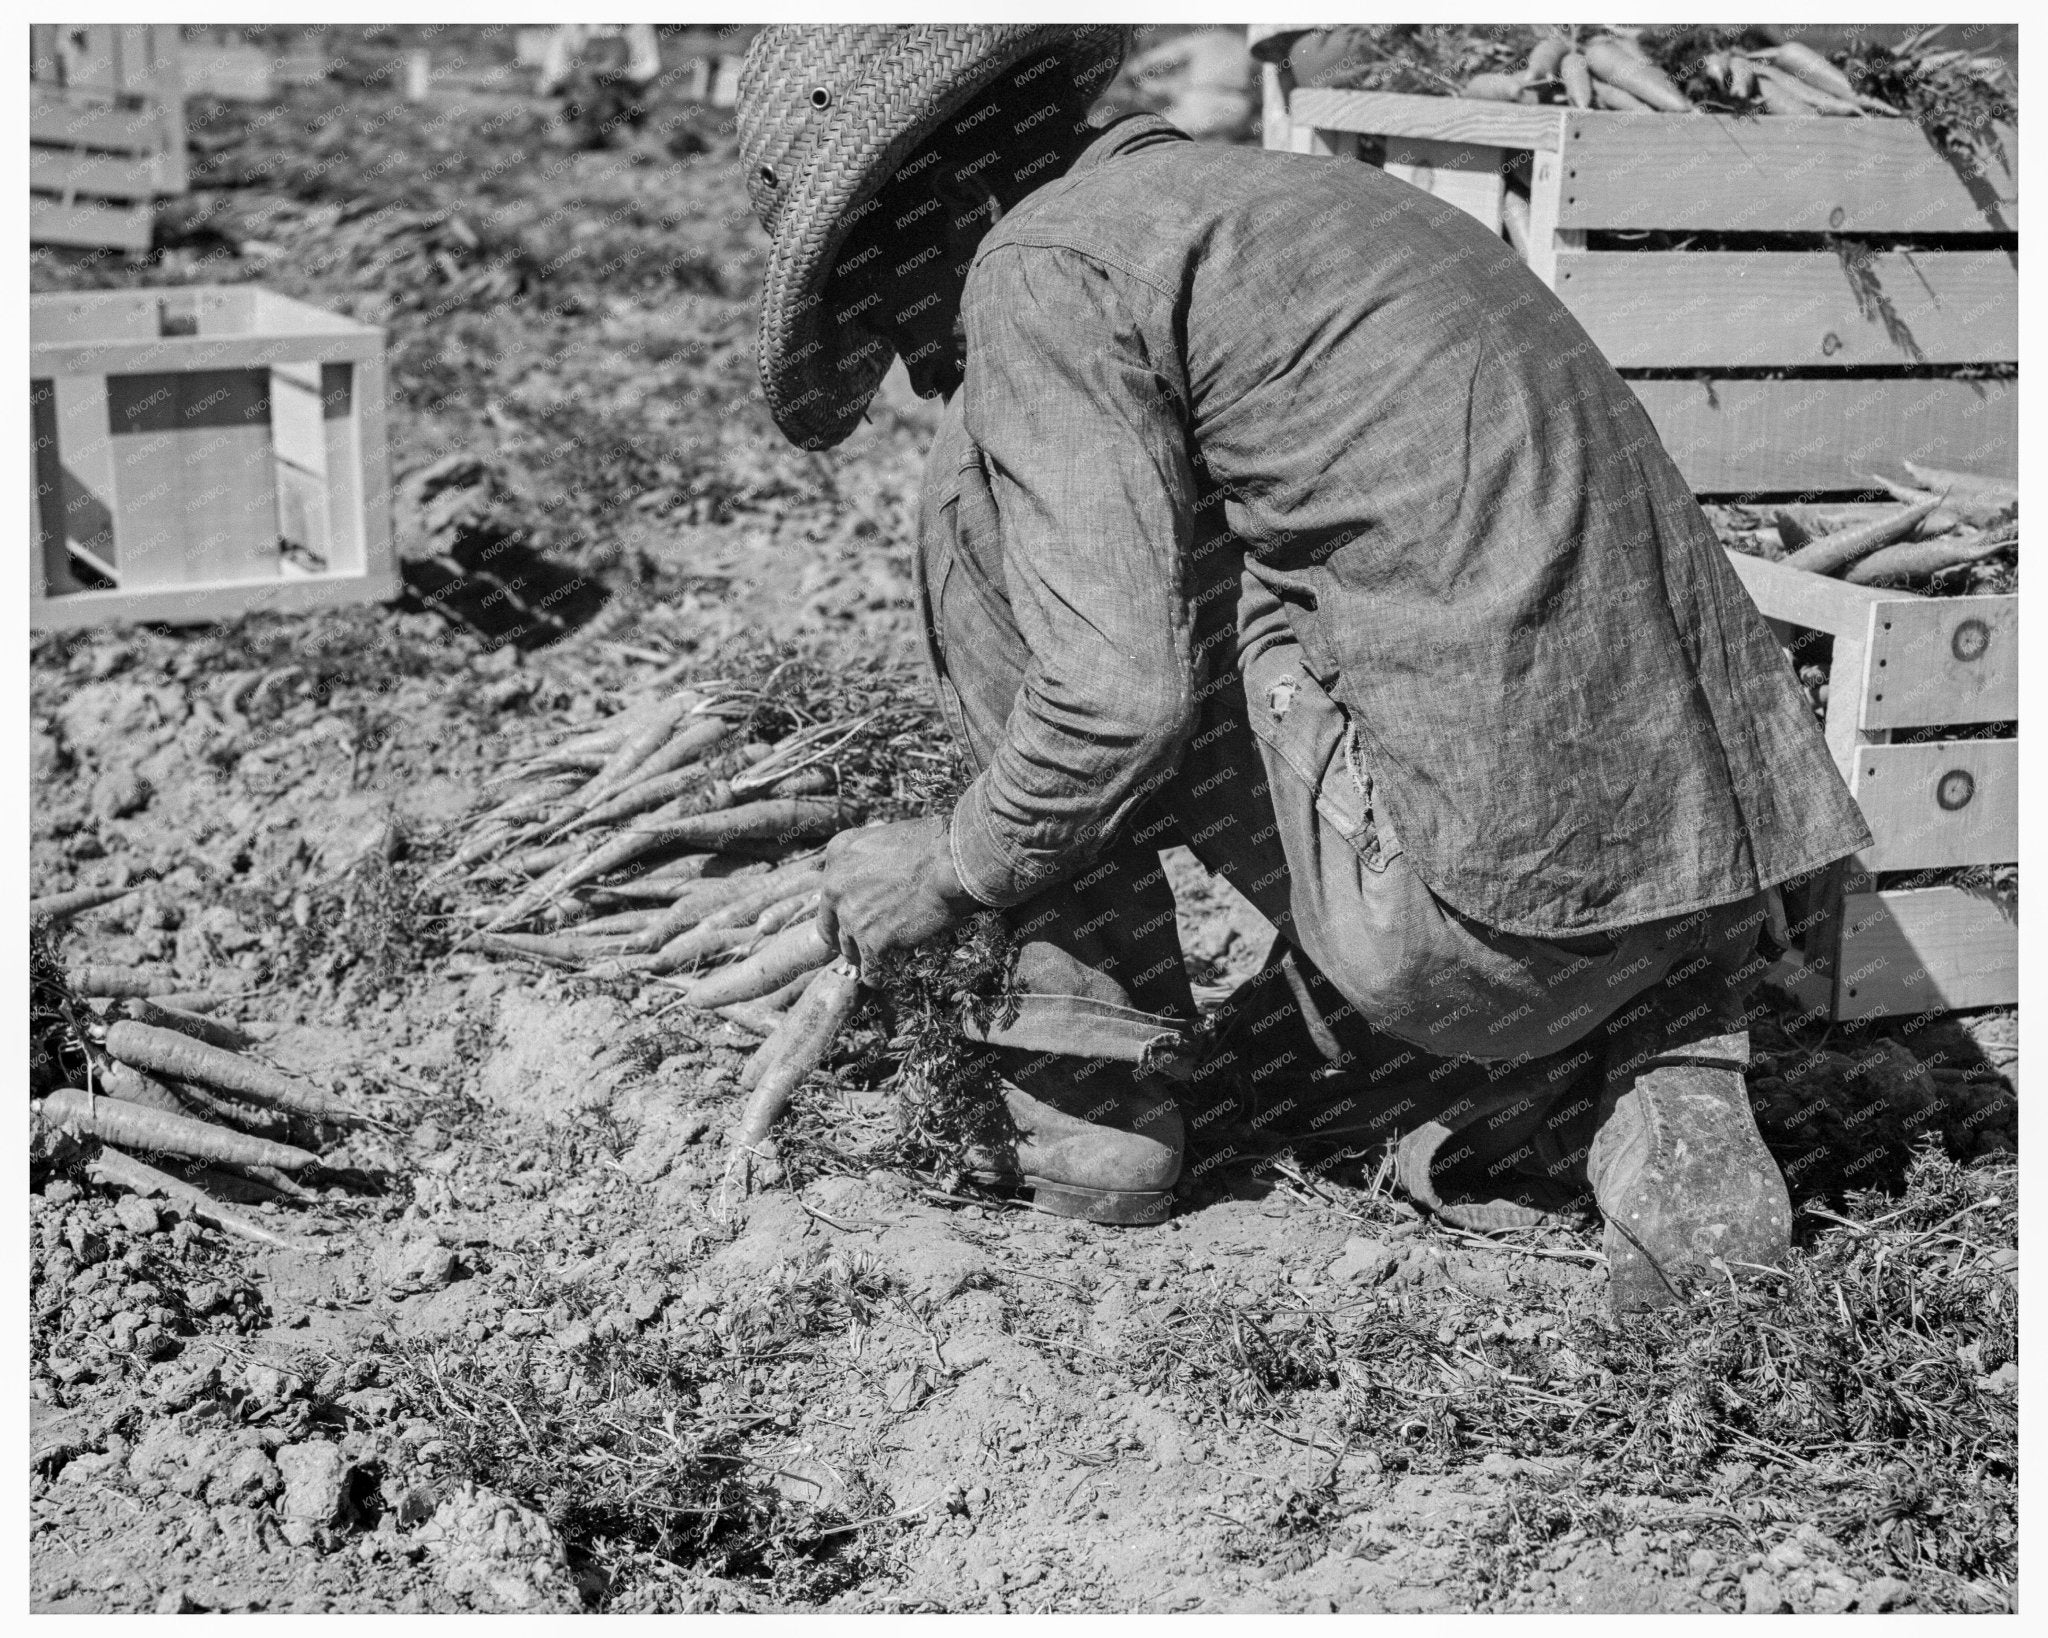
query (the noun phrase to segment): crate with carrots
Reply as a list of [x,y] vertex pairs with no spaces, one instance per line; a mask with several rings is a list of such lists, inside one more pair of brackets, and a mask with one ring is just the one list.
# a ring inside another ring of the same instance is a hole
[[1815,892],[1793,932],[1798,949],[1779,975],[1821,1015],[1841,1019],[2005,1005],[2017,1002],[2018,702],[2018,596],[1994,590],[2012,571],[1989,561],[2017,551],[2017,488],[1974,475],[1912,467],[1914,479],[1940,487],[1871,518],[1833,517],[1814,509],[1780,509],[1775,522],[1777,552],[1731,550],[1731,561],[1814,701],[1835,761],[1873,832],[1873,844]]
[[1898,457],[2010,478],[2017,463],[2017,93],[2003,61],[1944,44],[1934,30],[1887,47],[1868,42],[1832,56],[1757,28],[1677,27],[1651,30],[1547,30],[1521,56],[1465,75],[1434,73],[1443,95],[1358,87],[1390,82],[1362,46],[1349,84],[1340,43],[1298,84],[1286,31],[1255,30],[1254,51],[1266,57],[1267,146],[1369,161],[1461,208],[1510,242],[1557,294],[1641,398],[1680,468],[1701,495],[1838,496],[1870,492],[1869,470]]

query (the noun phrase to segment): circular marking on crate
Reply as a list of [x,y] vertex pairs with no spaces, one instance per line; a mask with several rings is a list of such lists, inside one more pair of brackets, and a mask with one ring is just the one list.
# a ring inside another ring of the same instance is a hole
[[1830,214],[1829,223],[1831,228],[1840,229],[1845,223],[1847,219],[1845,207],[1835,206]]
[[1958,661],[1972,662],[1982,657],[1988,648],[1990,639],[1989,625],[1981,619],[1972,617],[1961,621],[1951,635],[1951,652]]
[[1938,805],[1945,811],[1957,811],[1968,805],[1974,795],[1974,777],[1965,769],[1952,769],[1941,776],[1937,786],[1936,797]]
[[1840,337],[1832,331],[1825,334],[1821,342],[1821,350],[1824,356],[1832,356],[1842,348],[1842,343]]

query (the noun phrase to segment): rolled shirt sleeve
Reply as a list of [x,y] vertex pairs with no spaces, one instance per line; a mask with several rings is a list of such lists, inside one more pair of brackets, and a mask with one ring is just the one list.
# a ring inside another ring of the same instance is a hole
[[981,452],[987,494],[963,493],[962,504],[992,508],[1001,536],[1007,592],[1031,657],[999,747],[957,804],[950,833],[955,867],[966,890],[985,905],[1015,905],[1071,874],[1114,834],[1134,805],[1176,767],[1195,714],[1194,650],[1184,572],[1197,495],[1185,433],[1184,398],[1155,287],[1060,246],[1006,245],[986,253],[970,275],[964,306],[968,341],[965,414],[969,434]]

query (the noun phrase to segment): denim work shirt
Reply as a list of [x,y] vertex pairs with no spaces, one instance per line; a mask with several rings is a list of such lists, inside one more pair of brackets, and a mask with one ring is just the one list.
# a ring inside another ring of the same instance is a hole
[[965,286],[966,377],[926,467],[926,518],[960,497],[963,461],[986,475],[1008,594],[1032,657],[998,749],[956,806],[951,845],[964,887],[987,905],[1016,905],[1073,873],[1176,766],[1195,718],[1201,679],[1190,555],[1218,534],[1285,606],[1308,664],[1357,724],[1379,810],[1442,901],[1493,928],[1536,935],[1601,931],[1733,901],[1837,859],[1870,840],[1788,664],[1636,399],[1569,313],[1503,242],[1458,209],[1358,162],[1196,144],[1153,115],[1108,125],[1065,174],[1029,196],[982,241]]

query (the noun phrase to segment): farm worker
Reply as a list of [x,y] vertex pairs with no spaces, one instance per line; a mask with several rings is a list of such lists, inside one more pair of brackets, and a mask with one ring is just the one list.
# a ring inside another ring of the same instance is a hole
[[[941,704],[974,776],[949,816],[855,831],[829,848],[820,923],[863,965],[998,908],[1020,943],[1014,1020],[964,1031],[1003,1048],[1016,1152],[989,1158],[1047,1209],[1118,1222],[1165,1216],[1192,1129],[1359,1144],[1403,1132],[1412,1188],[1429,1200],[1441,1141],[1511,1195],[1528,1178],[1589,1189],[1604,1214],[1617,1304],[1661,1301],[1703,1259],[1769,1264],[1787,1248],[1789,1199],[1745,1098],[1745,996],[1785,934],[1775,888],[1819,872],[1869,839],[1791,672],[1639,404],[1563,307],[1493,233],[1371,166],[1196,142],[1151,114],[1091,125],[1084,115],[1127,43],[1113,26],[769,27],[745,59],[738,116],[747,187],[769,238],[757,356],[767,405],[792,441],[821,450],[853,433],[893,359],[943,408],[922,491],[919,585]],[[1181,842],[1279,929],[1269,970],[1243,987],[1205,1050],[1158,850]]]

